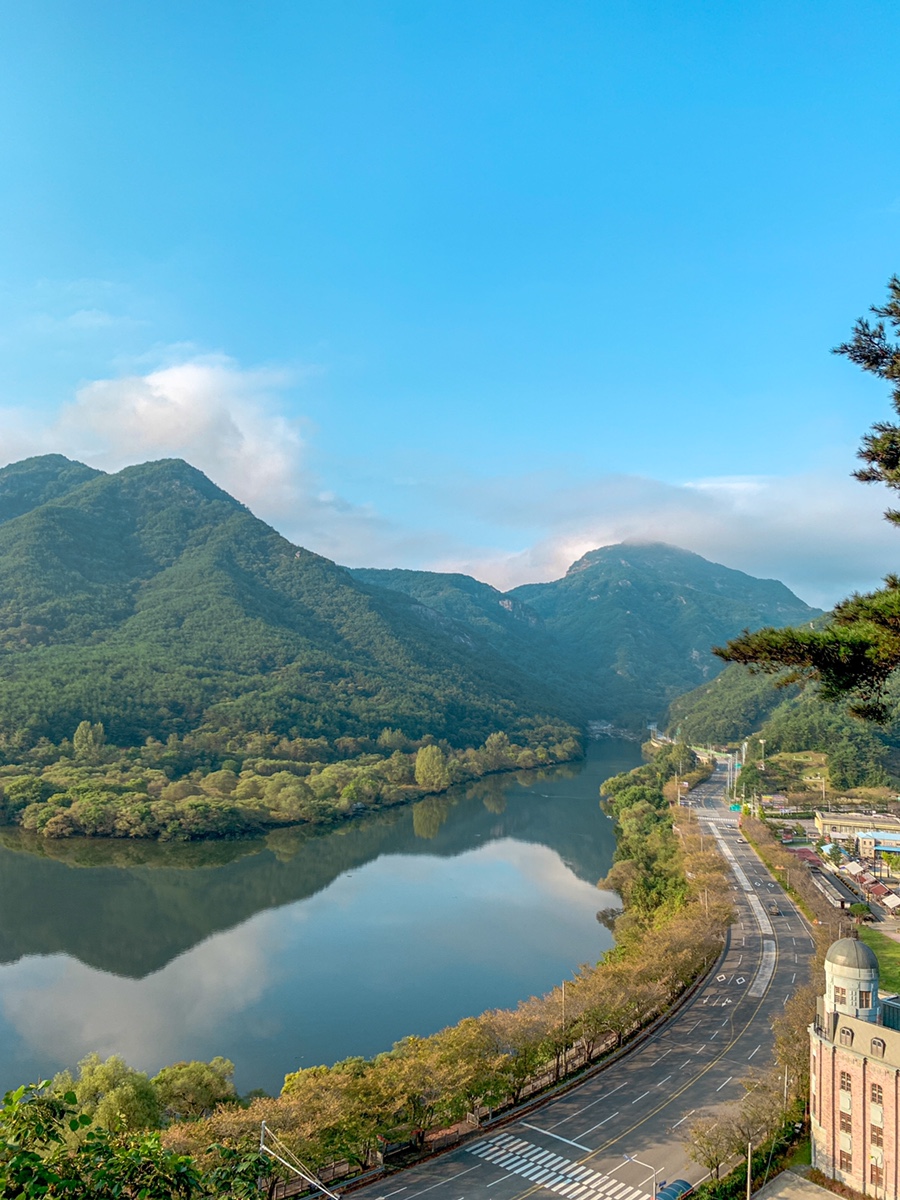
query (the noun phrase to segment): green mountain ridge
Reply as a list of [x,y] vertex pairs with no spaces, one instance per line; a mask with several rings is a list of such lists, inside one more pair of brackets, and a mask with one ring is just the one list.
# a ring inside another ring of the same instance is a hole
[[[199,728],[269,729],[292,736],[375,734],[384,726],[401,725],[412,737],[429,733],[459,742],[481,741],[485,732],[543,718],[550,698],[557,716],[578,715],[565,696],[546,688],[537,696],[531,681],[508,660],[497,657],[477,633],[393,591],[368,586],[334,563],[287,541],[189,465],[174,459],[132,467],[113,475],[96,474],[63,490],[72,465],[54,456],[53,464],[37,459],[0,473],[13,515],[0,528],[0,736],[28,744],[43,736],[59,742],[83,719],[103,722],[112,742],[127,744]],[[44,503],[32,477],[39,474],[45,491],[50,466],[58,471],[57,495]]]
[[629,544],[595,550],[574,564],[563,579],[502,592],[467,576],[403,570],[347,569],[290,542],[181,459],[150,462],[107,475],[56,454],[25,460],[0,470],[0,751],[11,755],[46,738],[59,744],[83,720],[103,723],[110,742],[123,746],[198,730],[269,731],[288,737],[375,737],[385,727],[401,728],[412,739],[430,735],[460,745],[477,745],[498,728],[514,734],[556,720],[576,725],[600,718],[638,730],[672,699],[720,669],[709,648],[748,627],[794,623],[817,615],[779,583],[754,579],[671,546]]
[[404,592],[483,632],[497,652],[516,658],[547,678],[567,680],[572,696],[582,702],[584,714],[640,731],[647,721],[662,716],[670,700],[723,670],[710,648],[744,629],[802,623],[821,615],[776,580],[760,580],[667,544],[632,542],[602,548],[588,553],[571,566],[562,580],[524,585],[505,593],[465,576],[403,570],[353,570],[356,577]]

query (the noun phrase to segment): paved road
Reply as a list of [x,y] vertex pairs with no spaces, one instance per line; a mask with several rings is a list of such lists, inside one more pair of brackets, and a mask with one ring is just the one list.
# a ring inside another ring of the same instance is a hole
[[[737,831],[735,816],[723,806],[724,770],[692,792],[693,810],[718,842],[731,867],[733,895],[738,914],[720,970],[680,1013],[643,1045],[589,1081],[518,1120],[485,1131],[455,1151],[371,1184],[355,1193],[367,1200],[414,1200],[426,1194],[430,1200],[520,1200],[535,1193],[552,1192],[569,1200],[652,1200],[654,1182],[683,1178],[697,1183],[704,1171],[687,1159],[682,1139],[687,1123],[744,1094],[738,1081],[770,1056],[770,1022],[806,975],[813,944],[802,918]],[[779,915],[769,912],[773,901]]]

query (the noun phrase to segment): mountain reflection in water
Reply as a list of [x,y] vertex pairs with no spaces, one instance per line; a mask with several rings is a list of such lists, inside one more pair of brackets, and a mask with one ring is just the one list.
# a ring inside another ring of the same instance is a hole
[[72,1063],[89,1050],[121,1053],[136,1066],[154,1070],[167,1061],[224,1054],[237,1062],[239,1087],[279,1088],[284,1071],[353,1054],[378,1052],[406,1033],[428,1033],[464,1015],[545,989],[611,943],[593,914],[615,900],[593,886],[609,867],[614,847],[611,825],[598,808],[597,789],[601,779],[640,760],[636,744],[610,740],[592,745],[587,761],[537,773],[496,776],[407,807],[363,818],[323,835],[288,828],[257,842],[166,845],[117,842],[43,842],[0,830],[0,964],[0,1031],[0,1090]]

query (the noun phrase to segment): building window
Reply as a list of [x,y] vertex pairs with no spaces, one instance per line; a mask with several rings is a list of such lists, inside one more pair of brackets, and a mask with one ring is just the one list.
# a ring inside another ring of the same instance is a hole
[[872,1103],[881,1105],[883,1102],[883,1087],[879,1084],[871,1083],[871,1099]]
[[872,995],[871,991],[867,991],[861,990],[859,993],[859,1008],[867,1008],[871,1007],[872,999]]
[[841,1111],[840,1116],[840,1131],[848,1133],[852,1132],[852,1128],[851,1113]]
[[843,1071],[840,1074],[840,1091],[850,1092],[852,1091],[851,1076],[849,1072]]
[[840,1029],[840,1044],[843,1046],[851,1046],[853,1042],[853,1031],[845,1027]]
[[839,1151],[839,1167],[841,1171],[852,1173],[852,1157],[851,1153],[843,1151]]
[[875,1163],[870,1163],[870,1183],[879,1186],[884,1186],[884,1170],[883,1166]]
[[871,1053],[874,1057],[883,1058],[885,1051],[885,1042],[879,1038],[874,1038],[871,1042]]
[[834,991],[834,1000],[836,1004],[847,1004],[847,997],[846,988],[835,986]]
[[872,1125],[870,1128],[870,1141],[873,1146],[883,1146],[883,1128],[877,1125]]

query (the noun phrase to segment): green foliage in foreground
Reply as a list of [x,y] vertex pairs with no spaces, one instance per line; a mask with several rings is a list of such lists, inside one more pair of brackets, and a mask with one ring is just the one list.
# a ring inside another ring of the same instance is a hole
[[259,1180],[272,1173],[272,1163],[249,1144],[241,1148],[211,1147],[202,1173],[194,1159],[164,1146],[159,1131],[113,1133],[107,1128],[95,1127],[90,1117],[80,1110],[75,1093],[56,1094],[43,1082],[6,1092],[0,1112],[0,1196],[5,1200],[69,1197],[74,1200],[89,1196],[102,1200],[190,1200],[227,1195],[239,1200],[259,1197]]
[[414,742],[397,729],[384,729],[375,739],[290,739],[264,734],[227,738],[211,734],[169,738],[165,744],[150,738],[141,748],[122,750],[106,745],[103,724],[84,722],[75,729],[72,741],[56,746],[43,741],[21,760],[0,768],[0,823],[15,824],[51,839],[83,836],[177,840],[248,837],[283,825],[328,825],[353,813],[376,809],[444,791],[453,784],[473,781],[491,772],[528,769],[578,758],[583,749],[574,729],[562,724],[542,724],[523,729],[520,742],[512,742],[505,732],[493,732],[480,747],[456,748],[429,738]]
[[[900,667],[900,577],[892,573],[885,580],[885,587],[869,594],[856,594],[837,604],[826,629],[789,628],[748,631],[714,652],[725,661],[742,663],[764,673],[788,673],[789,679],[803,682],[816,681],[825,700],[845,699],[856,716],[883,722],[889,719],[892,709],[887,693],[888,684]],[[890,340],[900,334],[900,277],[894,275],[888,282],[888,302],[871,310],[878,319],[874,324],[863,317],[856,322],[850,340],[834,349],[864,370],[890,384],[893,412],[900,417],[900,340]],[[858,456],[866,465],[854,473],[864,483],[881,483],[900,491],[900,425],[880,420],[864,437]],[[884,516],[894,524],[900,524],[900,510],[888,509]]]

